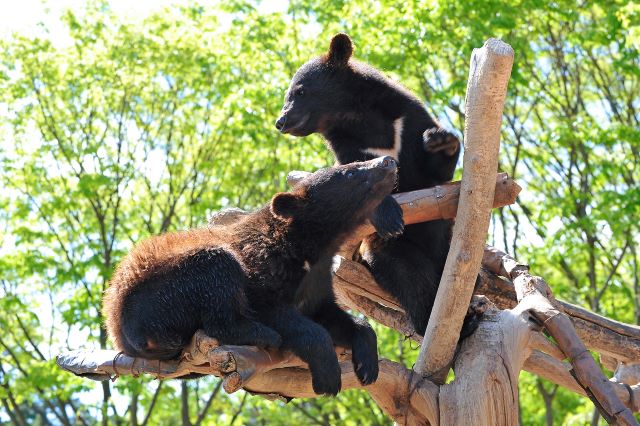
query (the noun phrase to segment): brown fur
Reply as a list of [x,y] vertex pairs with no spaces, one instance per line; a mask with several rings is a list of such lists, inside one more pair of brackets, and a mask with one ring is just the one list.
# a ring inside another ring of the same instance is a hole
[[149,238],[138,243],[128,255],[124,257],[116,269],[103,299],[103,315],[109,337],[116,348],[122,351],[124,347],[120,339],[123,300],[127,298],[140,282],[145,281],[170,269],[177,267],[184,258],[200,249],[210,247],[227,247],[223,230],[214,228],[199,228],[186,231],[165,234]]
[[[331,340],[352,349],[356,374],[363,384],[373,383],[378,375],[375,332],[364,322],[355,320],[337,306],[331,287],[330,264],[331,256],[346,236],[366,220],[394,187],[397,169],[395,161],[388,157],[321,170],[305,178],[292,192],[276,194],[268,205],[257,211],[220,225],[152,237],[138,244],[120,263],[105,294],[103,311],[109,336],[116,348],[132,356],[150,359],[177,359],[197,328],[224,344],[288,349],[310,365],[315,393],[337,394],[340,387],[340,369]],[[320,265],[323,272],[320,279],[308,280],[305,265]]]

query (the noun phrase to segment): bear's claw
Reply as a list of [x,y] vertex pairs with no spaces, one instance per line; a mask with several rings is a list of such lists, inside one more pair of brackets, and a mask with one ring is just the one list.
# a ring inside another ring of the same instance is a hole
[[312,387],[314,392],[318,395],[324,395],[335,396],[341,391],[341,370],[336,358],[335,365],[332,365],[327,368],[322,368],[323,372],[313,368],[311,369],[312,379]]
[[368,385],[373,383],[377,380],[379,372],[379,368],[377,352],[377,345],[375,332],[369,328],[364,328],[356,338],[353,343],[352,354],[352,362],[354,366],[355,374],[362,385]]
[[423,134],[423,144],[425,151],[432,153],[442,152],[448,156],[452,156],[456,154],[460,148],[460,141],[455,135],[442,128],[432,128],[426,130]]

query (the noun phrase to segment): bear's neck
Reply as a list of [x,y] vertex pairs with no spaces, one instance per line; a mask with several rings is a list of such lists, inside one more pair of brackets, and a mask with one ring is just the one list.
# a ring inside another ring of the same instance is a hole
[[320,258],[328,253],[335,253],[349,234],[349,230],[354,227],[339,223],[328,224],[300,223],[290,223],[274,217],[274,234],[279,236],[279,240],[278,244],[282,247],[287,247],[291,256],[295,256],[303,261],[312,264],[316,263]]

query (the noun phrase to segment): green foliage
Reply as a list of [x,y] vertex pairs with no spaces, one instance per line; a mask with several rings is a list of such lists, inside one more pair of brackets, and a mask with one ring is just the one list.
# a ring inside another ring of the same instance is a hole
[[[93,384],[57,370],[51,358],[65,347],[107,347],[100,311],[101,297],[115,265],[137,240],[149,235],[203,224],[212,212],[227,206],[254,208],[285,187],[285,175],[292,169],[310,170],[331,164],[331,155],[318,137],[296,139],[278,134],[273,127],[290,77],[304,60],[325,50],[332,33],[346,31],[355,39],[357,57],[375,65],[419,94],[442,121],[461,132],[464,126],[464,95],[471,51],[490,36],[501,37],[515,48],[516,58],[505,112],[501,166],[524,186],[519,205],[495,214],[492,242],[531,264],[534,271],[548,279],[558,296],[620,320],[635,323],[640,319],[637,252],[640,206],[639,57],[638,5],[621,1],[594,1],[579,7],[571,1],[380,1],[303,0],[290,2],[282,11],[268,12],[269,2],[238,1],[174,7],[137,22],[112,13],[107,2],[96,2],[63,15],[68,41],[18,35],[0,42],[0,220],[0,375],[0,400],[13,410],[0,414],[1,422],[21,413],[27,423],[95,423],[99,421],[159,424],[194,423],[213,395],[202,422],[248,424],[390,424],[364,391],[348,391],[333,399],[299,400],[286,404],[237,395],[226,396],[213,377],[181,384],[123,377],[114,384]],[[558,424],[583,424],[591,420],[591,403],[560,389],[552,399],[552,419]],[[523,373],[521,388],[522,424],[541,424],[547,412],[540,393],[551,386]],[[404,337],[378,326],[380,355],[412,366],[417,352]]]

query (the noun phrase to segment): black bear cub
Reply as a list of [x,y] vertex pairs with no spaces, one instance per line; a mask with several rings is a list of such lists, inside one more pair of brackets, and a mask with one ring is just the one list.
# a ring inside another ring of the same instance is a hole
[[153,359],[173,359],[178,357],[198,328],[223,344],[252,345],[290,350],[310,365],[314,392],[336,395],[341,386],[341,374],[333,343],[351,348],[356,375],[364,385],[377,380],[378,368],[376,335],[365,320],[356,320],[338,307],[330,286],[299,291],[306,272],[305,265],[317,263],[322,254],[336,251],[347,236],[366,219],[392,190],[396,181],[396,162],[389,157],[320,170],[304,179],[289,192],[276,194],[268,205],[231,223],[152,237],[138,244],[119,264],[104,298],[104,312],[108,333],[116,348],[129,355]]
[[[316,132],[322,134],[340,164],[365,160],[382,155],[393,156],[399,163],[398,193],[434,186],[452,179],[460,149],[459,140],[452,134],[442,129],[426,110],[422,102],[407,90],[369,65],[351,59],[353,49],[351,39],[346,34],[338,34],[332,39],[327,53],[303,64],[293,77],[286,95],[281,115],[276,122],[277,130],[296,136],[305,136]],[[392,197],[387,197],[371,218],[378,234],[366,240],[361,248],[363,260],[381,286],[396,298],[404,308],[418,333],[424,334],[431,312],[449,248],[452,221],[442,220],[407,226],[401,237],[403,223],[400,209]]]

